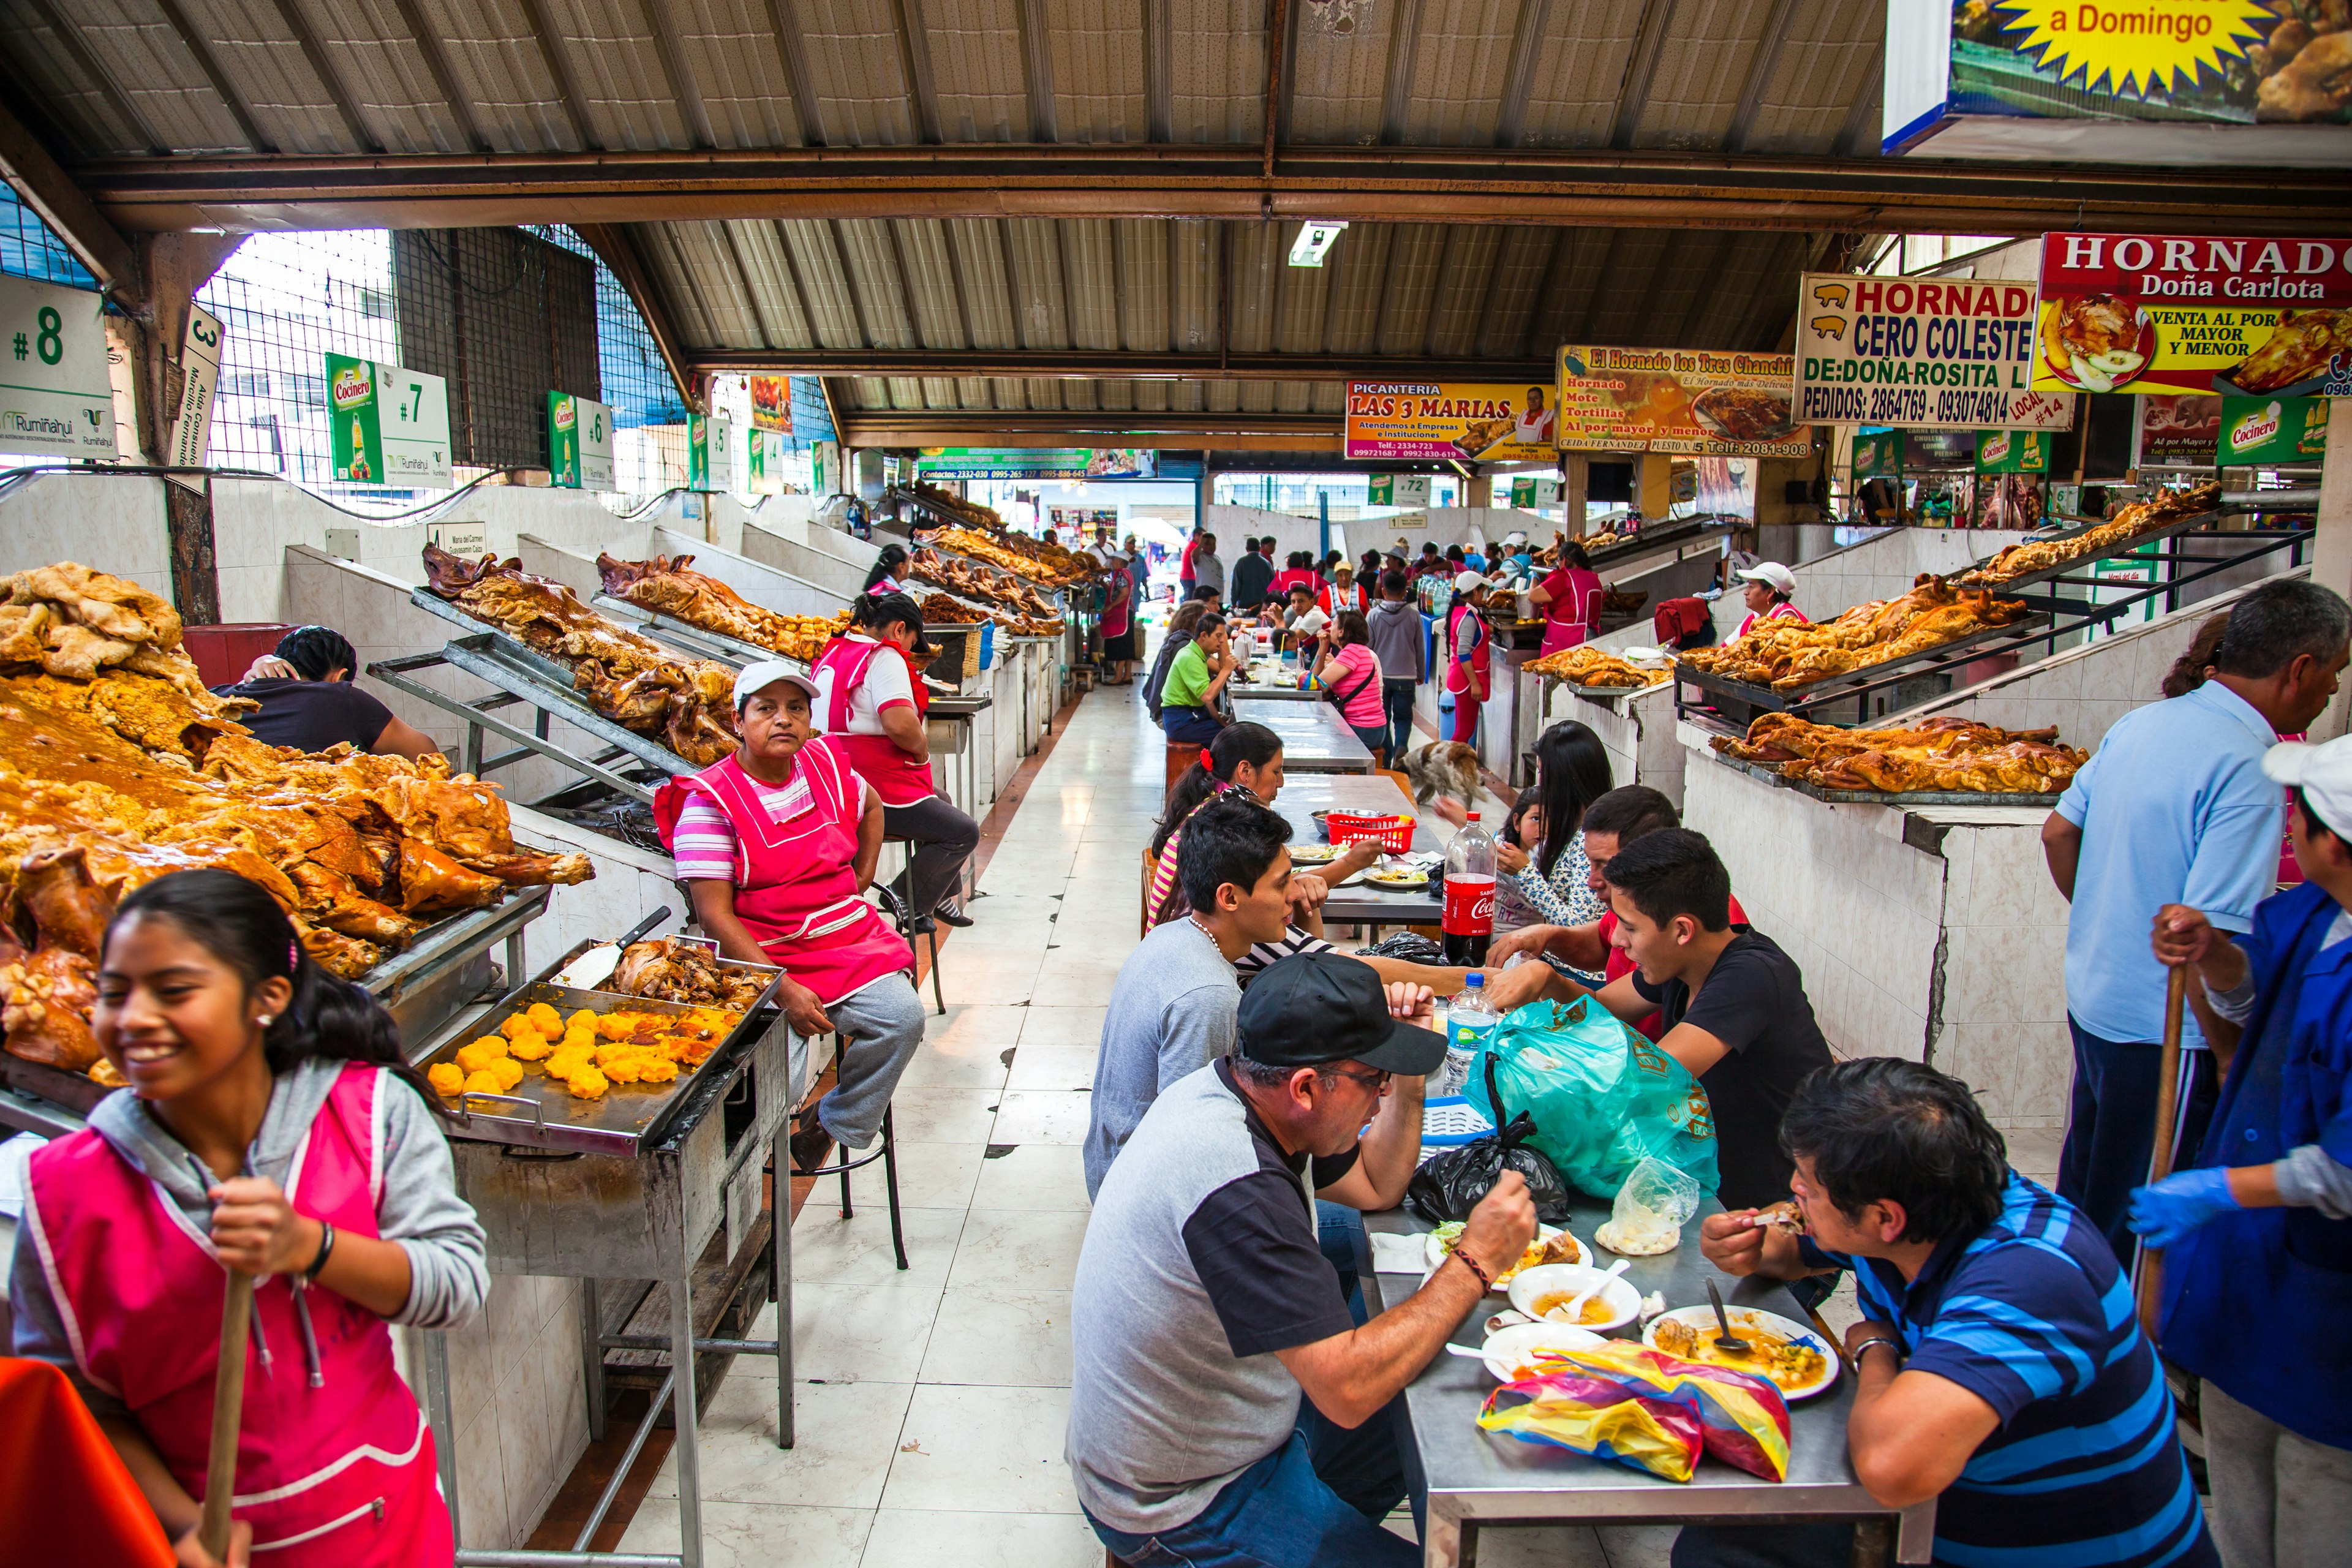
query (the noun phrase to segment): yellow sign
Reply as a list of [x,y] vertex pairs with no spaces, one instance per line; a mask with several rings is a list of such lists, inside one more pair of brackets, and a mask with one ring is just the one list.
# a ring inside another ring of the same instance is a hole
[[2244,60],[2247,47],[2261,44],[2276,17],[2268,6],[2247,0],[2111,0],[2105,4],[2060,0],[1994,0],[2004,33],[2025,35],[2013,44],[2019,53],[2035,57],[2063,83],[2077,79],[2085,89],[2144,98],[2151,93],[2196,88],[2203,76],[2221,77],[2228,63]]
[[1796,418],[1793,354],[1570,345],[1560,349],[1558,361],[1559,446],[1564,450],[1643,452],[1722,456],[1806,456],[1811,449],[1811,430]]

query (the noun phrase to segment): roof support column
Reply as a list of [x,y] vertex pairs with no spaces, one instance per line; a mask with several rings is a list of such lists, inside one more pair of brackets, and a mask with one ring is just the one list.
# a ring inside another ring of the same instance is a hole
[[[2327,439],[2336,461],[2323,468],[2320,499],[2316,512],[2312,580],[2347,597],[2352,597],[2352,398],[2332,398]],[[2352,710],[2352,693],[2339,689],[2312,730],[2312,741],[2337,738],[2347,731],[2347,713]]]
[[[143,312],[122,319],[118,324],[136,358],[133,384],[138,437],[144,460],[160,466],[170,462],[185,374],[180,361],[194,293],[208,281],[241,241],[243,236],[171,234],[139,237],[136,267],[146,285]],[[211,486],[208,479],[198,489],[170,481],[163,485],[174,605],[186,624],[209,626],[221,620]]]

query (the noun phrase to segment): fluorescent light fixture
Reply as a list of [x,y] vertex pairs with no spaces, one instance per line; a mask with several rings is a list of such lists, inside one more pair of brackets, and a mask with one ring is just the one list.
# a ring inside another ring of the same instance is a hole
[[1340,235],[1349,226],[1346,221],[1331,222],[1308,221],[1304,223],[1289,254],[1289,266],[1307,268],[1323,267],[1325,257]]

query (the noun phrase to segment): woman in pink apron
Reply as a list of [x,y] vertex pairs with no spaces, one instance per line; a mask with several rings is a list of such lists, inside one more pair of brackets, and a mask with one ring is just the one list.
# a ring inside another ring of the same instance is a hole
[[1454,695],[1453,719],[1444,739],[1475,745],[1480,708],[1489,689],[1491,636],[1475,602],[1485,581],[1476,574],[1465,569],[1454,580],[1453,602],[1447,613],[1447,663],[1444,689]]
[[224,869],[168,874],[127,896],[107,931],[92,1027],[102,1050],[131,1084],[99,1103],[85,1128],[32,1156],[13,1288],[18,1352],[59,1363],[77,1385],[187,1563],[211,1562],[193,1538],[205,1491],[226,1270],[257,1279],[236,1466],[231,1559],[293,1568],[447,1564],[455,1549],[430,1432],[394,1363],[386,1320],[440,1329],[470,1318],[488,1294],[481,1229],[454,1189],[448,1152],[389,1017],[367,994],[327,974],[302,953],[292,926],[265,889]]
[[871,883],[884,833],[885,808],[877,788],[852,766],[841,736],[812,737],[811,708],[820,684],[783,660],[751,664],[738,678],[735,693],[741,742],[737,755],[661,786],[653,804],[656,826],[692,898],[698,922],[730,959],[779,965],[787,972],[780,997],[790,1026],[803,1039],[837,1032],[844,1041],[835,1086],[801,1123],[791,1143],[794,1162],[804,1171],[818,1165],[830,1142],[860,1150],[873,1142],[899,1076],[922,1039],[924,1012],[912,983],[912,950],[862,895]]
[[886,834],[917,845],[907,876],[892,884],[912,915],[914,931],[930,931],[934,921],[961,928],[972,922],[953,901],[964,866],[978,845],[979,825],[939,792],[930,765],[925,718],[929,698],[918,659],[932,653],[921,637],[921,612],[910,596],[893,595],[854,603],[852,629],[830,641],[811,668],[817,693],[814,708],[817,729],[841,744],[852,766],[873,788],[882,803]]
[[1584,643],[1597,626],[1604,590],[1580,545],[1564,540],[1559,546],[1560,563],[1528,593],[1530,603],[1542,608],[1546,623],[1539,657]]

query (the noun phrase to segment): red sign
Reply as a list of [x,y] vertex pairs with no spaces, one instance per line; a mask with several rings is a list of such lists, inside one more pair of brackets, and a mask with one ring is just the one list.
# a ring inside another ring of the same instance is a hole
[[2042,296],[2098,292],[2128,295],[2146,302],[2171,300],[2235,305],[2352,306],[2352,241],[2153,237],[2088,234],[2050,234],[2044,236],[2041,279]]

